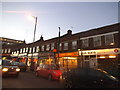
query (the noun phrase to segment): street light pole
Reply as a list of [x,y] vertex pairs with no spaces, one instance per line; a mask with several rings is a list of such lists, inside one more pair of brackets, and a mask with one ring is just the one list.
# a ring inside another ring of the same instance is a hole
[[[34,47],[35,37],[36,31],[37,21],[37,17],[33,16],[32,16],[35,20],[35,25],[34,30],[33,43],[33,47],[32,48]],[[34,53],[32,49],[32,54],[31,63],[31,71],[34,71],[34,62],[32,61],[34,61],[33,57],[33,53]]]

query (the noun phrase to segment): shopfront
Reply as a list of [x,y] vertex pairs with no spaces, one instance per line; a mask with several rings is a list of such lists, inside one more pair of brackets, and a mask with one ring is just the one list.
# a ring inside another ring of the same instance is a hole
[[117,76],[118,70],[118,59],[119,61],[118,56],[120,53],[120,48],[114,48],[110,49],[105,49],[91,50],[81,50],[83,51],[79,50],[79,54],[82,58],[81,57],[82,61],[82,65],[86,67],[95,68],[99,68],[109,72],[114,75],[116,74]]
[[78,52],[71,52],[67,53],[60,53],[59,56],[59,60],[58,58],[58,54],[56,54],[57,59],[59,63],[59,65],[61,68],[68,69],[77,68],[78,66],[78,61],[77,63],[78,59]]
[[55,61],[55,57],[53,52],[41,52],[40,51],[39,56],[38,64],[42,63],[51,64]]

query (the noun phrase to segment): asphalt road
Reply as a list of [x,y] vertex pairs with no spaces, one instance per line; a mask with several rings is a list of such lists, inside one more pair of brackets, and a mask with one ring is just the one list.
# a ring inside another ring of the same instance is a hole
[[34,73],[35,72],[20,72],[20,74],[18,78],[12,77],[6,77],[2,79],[2,88],[62,88],[60,82],[58,81],[50,81],[45,78],[41,77],[36,77]]

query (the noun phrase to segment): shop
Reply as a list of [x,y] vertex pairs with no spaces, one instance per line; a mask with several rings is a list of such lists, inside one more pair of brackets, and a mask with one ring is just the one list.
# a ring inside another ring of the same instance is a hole
[[70,69],[78,67],[78,60],[79,56],[78,58],[78,52],[71,52],[67,53],[60,53],[59,56],[59,60],[58,58],[58,54],[56,54],[57,59],[59,63],[59,66],[62,68],[66,69]]
[[91,50],[79,50],[79,54],[81,57],[82,61],[82,65],[83,67],[98,68],[102,69],[109,72],[114,75],[116,74],[117,76],[118,70],[118,59],[119,61],[118,56],[120,53],[120,48],[113,48],[111,49],[105,49]]
[[50,64],[54,63],[55,59],[54,53],[52,52],[41,52],[40,51],[39,56],[38,64],[43,63]]

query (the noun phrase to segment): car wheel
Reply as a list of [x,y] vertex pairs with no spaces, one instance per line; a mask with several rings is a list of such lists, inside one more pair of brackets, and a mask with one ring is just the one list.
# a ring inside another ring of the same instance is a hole
[[36,70],[35,75],[37,77],[39,77],[38,72]]
[[73,88],[73,84],[71,80],[67,78],[65,80],[65,88]]
[[50,73],[48,76],[48,80],[53,80],[52,77],[52,75]]

